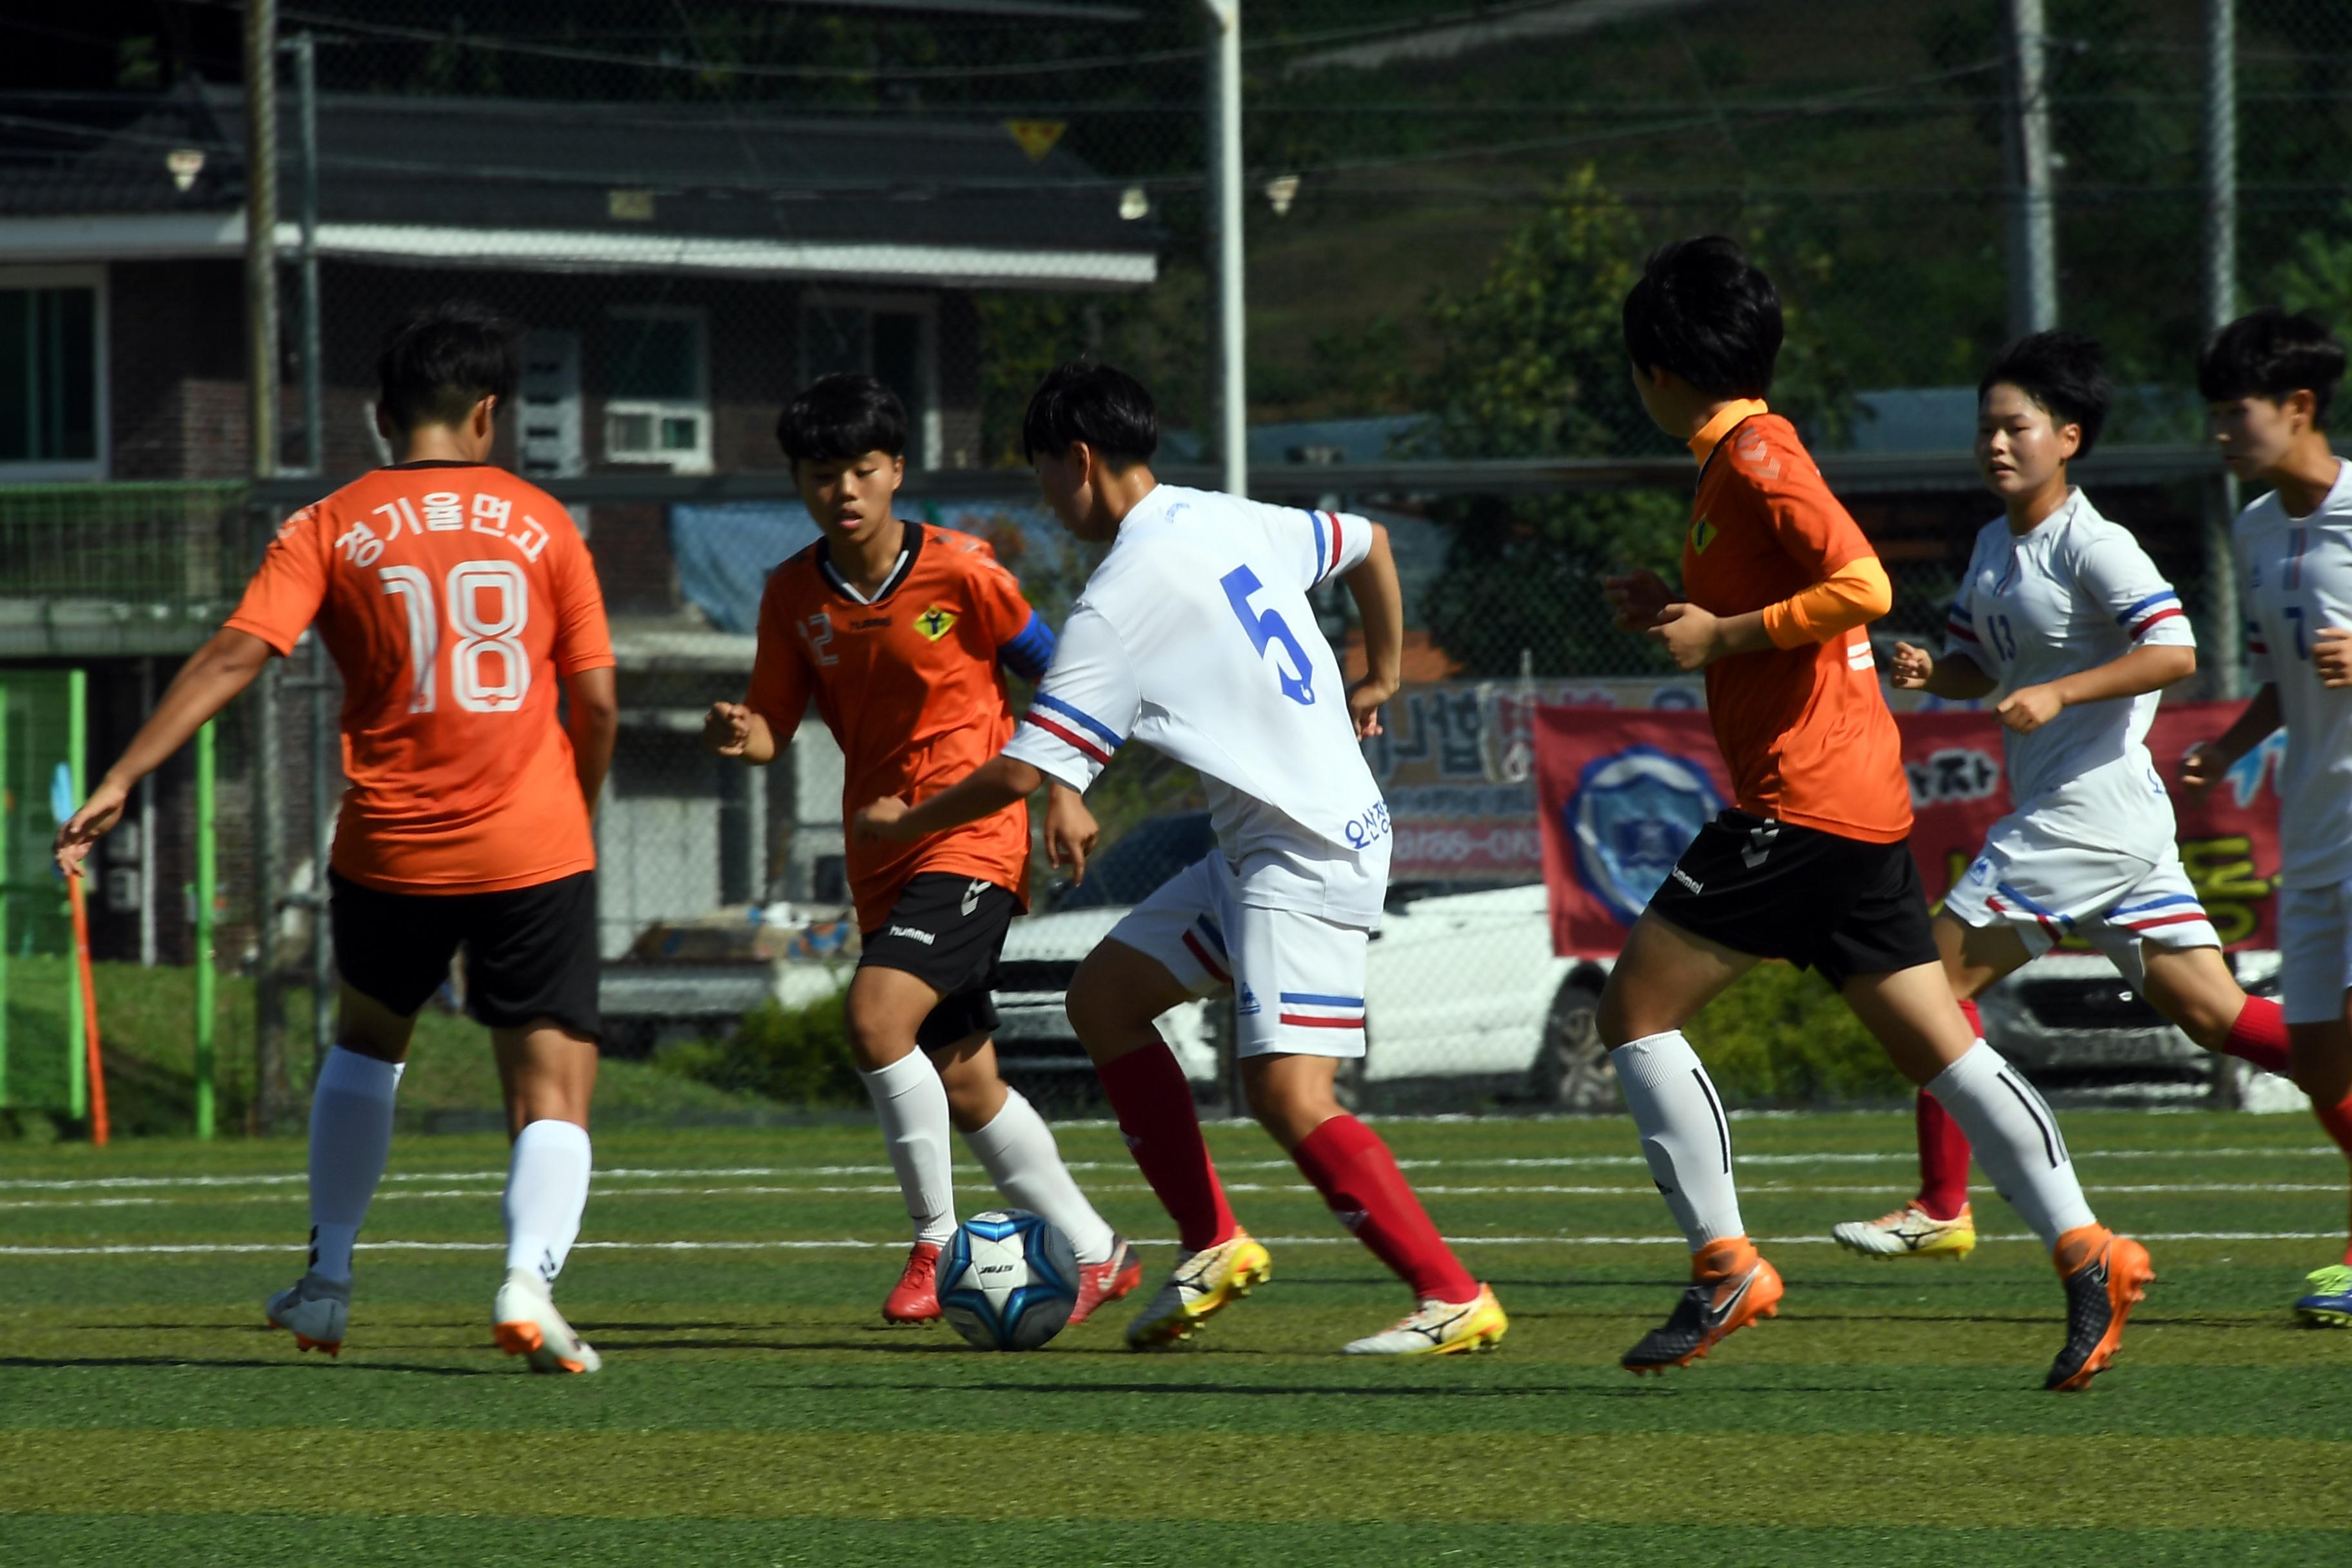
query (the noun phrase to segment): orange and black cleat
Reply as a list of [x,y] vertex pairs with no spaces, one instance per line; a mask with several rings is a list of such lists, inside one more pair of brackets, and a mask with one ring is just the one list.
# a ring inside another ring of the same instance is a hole
[[2077,1227],[2063,1235],[2053,1254],[2068,1298],[2067,1339],[2044,1380],[2048,1391],[2077,1391],[2084,1388],[2116,1355],[2131,1309],[2146,1298],[2146,1287],[2154,1278],[2149,1254],[2139,1243],[2095,1225]]
[[1621,1365],[1636,1373],[1687,1365],[1703,1357],[1722,1339],[1762,1318],[1776,1317],[1785,1287],[1780,1276],[1744,1237],[1711,1241],[1692,1258],[1693,1279],[1665,1323],[1649,1332],[1621,1358]]

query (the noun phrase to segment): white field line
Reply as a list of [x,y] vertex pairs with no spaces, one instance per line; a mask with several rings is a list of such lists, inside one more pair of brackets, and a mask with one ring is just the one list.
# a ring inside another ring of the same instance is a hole
[[[79,1178],[68,1179],[0,1179],[0,1191],[117,1191],[301,1184],[308,1178],[300,1172],[239,1175]],[[790,1166],[614,1168],[597,1171],[596,1181],[849,1176],[887,1176],[889,1167],[877,1163]],[[2340,1152],[2328,1145],[2307,1146],[2084,1150],[2074,1152],[2077,1166],[2106,1160],[2156,1159],[2204,1160],[2231,1158],[2341,1158]],[[1399,1164],[1408,1170],[1644,1168],[1639,1154],[1571,1156],[1402,1159]],[[1912,1151],[1801,1154],[1735,1154],[1737,1165],[1745,1168],[1826,1164],[1915,1163]],[[386,1174],[385,1184],[474,1181],[500,1184],[506,1177],[502,1170],[469,1172],[410,1172]],[[1292,1170],[1290,1160],[1220,1161],[1221,1171]],[[1134,1167],[1127,1161],[1072,1161],[1066,1167],[1075,1172],[1129,1172]],[[959,1166],[958,1176],[977,1175],[977,1166]]]
[[[902,1190],[894,1184],[691,1186],[606,1186],[599,1176],[591,1195],[599,1202],[626,1198],[677,1197],[849,1195],[898,1197]],[[113,1196],[0,1200],[0,1212],[196,1206],[210,1208],[292,1205],[297,1194],[277,1192],[221,1197]],[[2347,1184],[2339,1183],[2202,1183],[2116,1184],[2084,1184],[2084,1192],[2104,1195],[2343,1194]],[[1415,1192],[1429,1196],[1562,1196],[1652,1199],[1655,1186],[1570,1185],[1541,1184],[1476,1185],[1415,1184]],[[1746,1196],[1884,1196],[1893,1190],[1884,1185],[1743,1183],[1739,1191]],[[462,1199],[478,1202],[497,1193],[485,1185],[463,1188],[406,1189],[381,1194],[383,1199],[406,1201]],[[1227,1192],[1312,1194],[1311,1185],[1298,1183],[1226,1183]],[[1148,1195],[1150,1188],[1140,1183],[1089,1184],[1087,1191],[1097,1195]],[[967,1189],[990,1190],[976,1179],[964,1184]],[[1991,1195],[1992,1188],[1980,1186],[1970,1189],[1979,1195]]]
[[[583,1241],[575,1245],[574,1251],[687,1252],[738,1253],[769,1251],[864,1250],[901,1251],[908,1243],[901,1237],[887,1240],[836,1239]],[[305,1243],[183,1243],[175,1244],[125,1244],[72,1247],[0,1247],[0,1257],[34,1258],[280,1254],[298,1255],[308,1250]],[[1472,1236],[1446,1237],[1449,1245],[1466,1247],[1680,1247],[1685,1245],[1678,1236]],[[2341,1231],[2314,1232],[2183,1231],[2137,1234],[2138,1240],[2158,1243],[2189,1241],[2341,1241]],[[503,1253],[504,1243],[463,1241],[397,1241],[361,1242],[359,1250],[374,1252]],[[1352,1248],[1360,1245],[1351,1236],[1324,1236],[1260,1237],[1268,1247]],[[1772,1247],[1832,1245],[1827,1237],[1799,1235],[1759,1238],[1760,1245]],[[2031,1234],[1979,1236],[1986,1244],[2040,1243]],[[1139,1247],[1174,1247],[1173,1238],[1138,1238]]]

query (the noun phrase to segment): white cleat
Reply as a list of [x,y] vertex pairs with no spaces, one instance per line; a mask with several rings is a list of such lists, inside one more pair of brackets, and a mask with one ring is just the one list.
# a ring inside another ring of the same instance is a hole
[[298,1352],[321,1350],[332,1358],[339,1355],[347,1333],[352,1282],[330,1280],[314,1272],[308,1272],[292,1287],[270,1298],[264,1306],[268,1324],[294,1334]]
[[494,1332],[498,1344],[510,1355],[525,1355],[533,1373],[585,1373],[599,1371],[602,1359],[572,1329],[555,1308],[549,1289],[535,1272],[511,1268],[494,1300]]
[[1456,1353],[1494,1349],[1507,1330],[1509,1323],[1491,1289],[1482,1285],[1477,1299],[1466,1304],[1425,1300],[1417,1310],[1386,1331],[1346,1344],[1344,1353],[1354,1355],[1420,1355]]
[[1915,1202],[1874,1220],[1841,1223],[1832,1228],[1832,1239],[1849,1251],[1877,1258],[1927,1257],[1965,1258],[1978,1244],[1970,1206],[1964,1204],[1957,1215],[1947,1221],[1930,1216]]

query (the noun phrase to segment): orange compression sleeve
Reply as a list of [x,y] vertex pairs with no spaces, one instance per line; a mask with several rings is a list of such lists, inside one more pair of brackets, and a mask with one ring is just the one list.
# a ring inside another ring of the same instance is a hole
[[1863,555],[1836,569],[1829,578],[1761,611],[1765,632],[1776,647],[1786,649],[1825,641],[1885,615],[1892,604],[1891,585],[1881,563],[1874,555]]

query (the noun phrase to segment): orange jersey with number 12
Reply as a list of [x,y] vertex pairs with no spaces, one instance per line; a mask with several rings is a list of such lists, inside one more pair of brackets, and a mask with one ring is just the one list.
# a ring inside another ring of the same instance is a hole
[[285,521],[227,626],[257,636],[282,656],[314,625],[342,677],[344,768],[349,780],[331,864],[349,879],[386,891],[434,894],[484,892],[538,885],[594,868],[593,831],[557,706],[562,679],[614,664],[601,595],[588,550],[562,504],[520,478],[490,465],[422,463],[373,470]]

